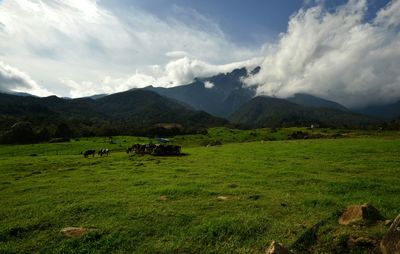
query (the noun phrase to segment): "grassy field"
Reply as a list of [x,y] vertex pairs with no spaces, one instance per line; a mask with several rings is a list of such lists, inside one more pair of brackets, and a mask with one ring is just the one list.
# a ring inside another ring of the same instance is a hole
[[[369,249],[361,247],[349,250],[347,244],[348,236],[367,236],[378,239],[382,236],[387,228],[381,223],[351,227],[339,226],[337,222],[338,214],[349,204],[371,203],[387,218],[393,218],[400,213],[400,133],[390,132],[340,132],[344,138],[333,139],[329,137],[339,131],[325,130],[319,131],[327,138],[302,140],[286,140],[288,134],[298,129],[239,131],[216,128],[210,130],[208,135],[195,135],[172,138],[175,143],[184,145],[183,152],[187,155],[178,157],[128,156],[123,149],[136,142],[151,142],[145,138],[125,137],[115,137],[112,145],[104,138],[85,138],[67,143],[8,146],[0,146],[0,253],[228,253],[262,253],[272,240],[276,240],[300,253],[368,253]],[[78,226],[97,229],[81,237],[67,238],[60,233],[61,228]],[[111,155],[106,158],[83,158],[80,152],[86,149],[111,148]],[[222,145],[209,147],[199,146],[213,140],[220,140]]]

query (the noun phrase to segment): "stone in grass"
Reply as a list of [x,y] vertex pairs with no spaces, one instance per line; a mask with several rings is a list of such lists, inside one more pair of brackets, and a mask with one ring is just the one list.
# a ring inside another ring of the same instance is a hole
[[348,225],[354,223],[360,222],[364,222],[373,223],[379,220],[382,220],[383,218],[377,209],[371,205],[367,204],[362,204],[364,205],[352,205],[348,206],[344,212],[342,214],[339,219],[339,224],[344,225]]
[[397,216],[397,217],[392,223],[388,231],[385,235],[380,245],[381,251],[384,254],[400,254],[400,215]]
[[229,199],[228,197],[224,196],[218,196],[217,199],[223,201],[225,201]]
[[159,200],[162,201],[168,201],[169,199],[167,196],[163,195],[159,197]]
[[385,226],[391,226],[391,225],[393,222],[393,220],[385,220]]
[[293,252],[292,252],[287,249],[282,245],[275,241],[273,241],[270,246],[266,249],[265,253],[270,254],[293,254]]
[[69,237],[79,237],[85,234],[86,233],[95,231],[95,229],[91,229],[80,227],[68,227],[61,229],[60,233],[61,232],[64,236]]
[[379,240],[369,237],[353,237],[351,235],[348,241],[348,245],[350,248],[359,247],[368,248],[372,249],[377,247],[379,244]]

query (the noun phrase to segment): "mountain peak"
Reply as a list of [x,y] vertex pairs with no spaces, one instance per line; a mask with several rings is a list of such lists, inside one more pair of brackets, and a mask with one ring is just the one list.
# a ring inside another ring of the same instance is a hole
[[261,69],[261,67],[259,66],[255,67],[250,73],[251,75],[255,75],[259,73]]

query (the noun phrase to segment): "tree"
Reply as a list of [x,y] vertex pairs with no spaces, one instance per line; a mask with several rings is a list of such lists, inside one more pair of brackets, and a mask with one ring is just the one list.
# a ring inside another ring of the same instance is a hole
[[71,138],[73,136],[73,132],[69,126],[68,124],[64,123],[60,123],[59,125],[58,123],[55,133],[55,137],[60,138]]
[[46,127],[44,127],[38,132],[37,137],[38,141],[46,141],[50,140],[51,136],[51,134],[48,128]]
[[32,128],[32,124],[29,122],[17,122],[12,126],[10,130],[6,131],[1,137],[1,142],[4,143],[31,143],[36,141],[37,137],[34,132]]

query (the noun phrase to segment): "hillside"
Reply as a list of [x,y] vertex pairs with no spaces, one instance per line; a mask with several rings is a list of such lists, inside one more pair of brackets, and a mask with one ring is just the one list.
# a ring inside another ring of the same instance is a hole
[[54,130],[59,123],[65,123],[83,135],[102,135],[105,130],[117,134],[128,134],[140,130],[145,132],[147,129],[158,123],[176,123],[181,125],[185,128],[195,128],[215,126],[220,126],[228,123],[226,120],[214,117],[205,112],[195,111],[174,100],[166,98],[150,91],[138,90],[133,90],[125,92],[118,93],[94,100],[89,98],[69,99],[64,99],[53,96],[43,98],[35,97],[25,97],[6,94],[0,94],[0,130],[5,131],[16,122],[25,121],[31,122],[34,128],[38,129],[45,128],[50,128]]
[[291,97],[287,98],[288,101],[301,105],[309,107],[324,108],[328,108],[335,109],[343,111],[349,111],[349,109],[348,109],[342,105],[336,102],[320,98],[312,95],[301,93],[297,93]]
[[307,126],[313,124],[317,124],[321,126],[338,127],[357,127],[380,123],[380,121],[372,118],[352,113],[334,109],[326,108],[316,108],[299,105],[283,99],[259,96],[253,99],[247,103],[229,117],[232,123],[240,124],[249,127],[263,127],[298,126]]
[[376,105],[372,105],[359,109],[354,109],[355,112],[359,112],[359,113],[371,116],[378,117],[386,119],[393,119],[400,118],[400,101],[396,101],[398,102],[388,104]]
[[136,123],[137,126],[147,126],[159,123],[178,123],[188,127],[207,127],[224,125],[228,123],[225,119],[218,118],[202,111],[196,111],[178,101],[161,96],[155,92],[140,90],[138,89],[106,96],[95,101],[104,112],[108,112],[108,117],[119,122],[125,122]]

